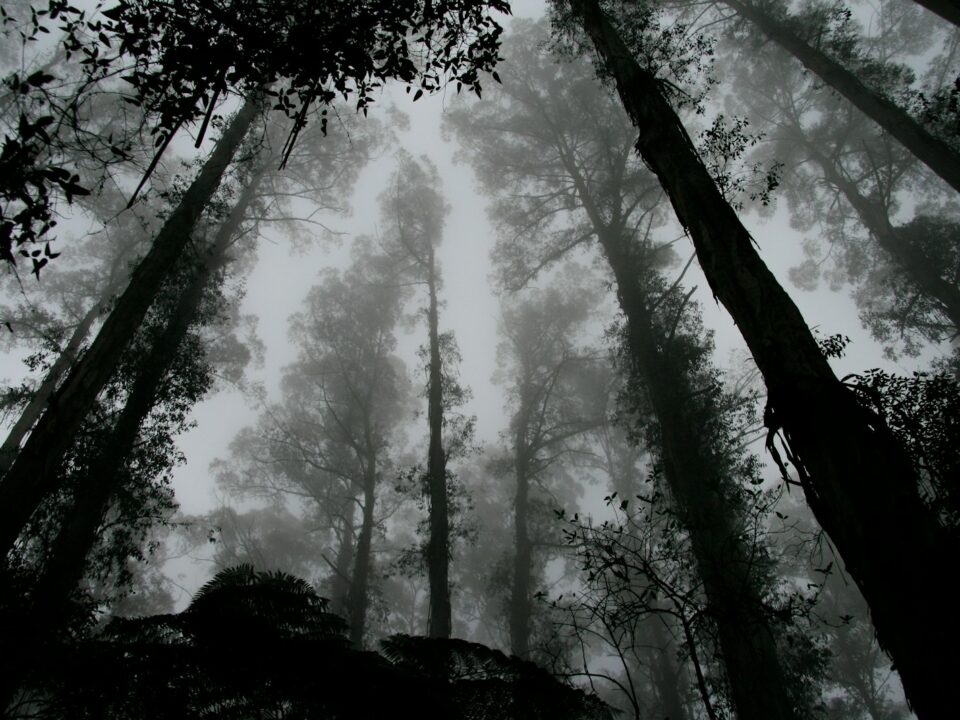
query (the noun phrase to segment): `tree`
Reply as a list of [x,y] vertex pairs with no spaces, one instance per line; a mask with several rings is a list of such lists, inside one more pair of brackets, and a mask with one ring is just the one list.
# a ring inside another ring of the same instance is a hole
[[149,251],[131,275],[130,281],[88,350],[65,379],[55,395],[55,400],[37,423],[13,464],[0,481],[0,552],[6,555],[32,513],[47,494],[56,488],[57,478],[56,472],[80,425],[98,395],[112,374],[152,303],[190,241],[192,232],[259,111],[258,102],[253,100],[247,103],[230,123],[201,172],[184,194],[178,206],[167,219]]
[[[118,55],[100,53],[99,48],[119,39],[123,53],[137,60],[127,80],[136,89],[133,101],[156,112],[159,150],[143,182],[180,126],[202,116],[199,139],[203,138],[219,98],[231,88],[241,87],[251,96],[225,132],[210,159],[164,227],[90,349],[57,394],[57,413],[46,412],[0,485],[0,551],[8,551],[29,515],[54,483],[50,468],[58,465],[62,454],[163,282],[188,241],[192,229],[259,110],[266,86],[283,76],[293,81],[286,92],[277,92],[279,108],[294,110],[290,97],[299,97],[295,125],[281,154],[286,159],[315,99],[328,106],[338,93],[323,84],[329,81],[346,96],[352,83],[364,106],[368,92],[389,77],[421,82],[421,91],[437,89],[448,75],[479,91],[479,73],[494,64],[500,28],[487,14],[487,4],[451,2],[399,8],[390,4],[359,8],[348,3],[337,12],[312,12],[305,8],[234,7],[209,23],[196,23],[196,17],[214,18],[202,8],[188,10],[181,3],[163,4],[124,2],[92,21],[68,4],[59,4],[44,17],[33,15],[36,32],[48,31],[45,22],[60,19],[67,56],[77,52],[85,54],[92,82],[107,74]],[[411,60],[405,33],[421,31],[426,51],[418,68]],[[293,34],[288,23],[288,9],[304,13]],[[210,48],[222,48],[215,70],[210,63]],[[284,57],[276,48],[297,46],[295,54]],[[329,44],[331,51],[316,55],[317,44]],[[40,178],[35,186],[45,194],[50,187]],[[304,57],[325,58],[304,68]],[[435,45],[434,31],[449,30]],[[273,39],[265,48],[261,42],[273,30]],[[273,42],[283,34],[292,44]],[[230,35],[226,46],[218,42]]]
[[[595,238],[613,275],[628,339],[627,372],[635,373],[656,419],[655,446],[669,492],[688,531],[710,611],[717,624],[735,706],[743,717],[793,717],[794,707],[763,607],[762,572],[751,547],[744,543],[743,515],[730,470],[740,461],[729,454],[724,434],[712,441],[718,428],[717,382],[707,362],[710,347],[702,341],[688,291],[659,277],[657,269],[670,257],[669,245],[656,242],[648,232],[661,218],[660,192],[655,179],[633,158],[633,131],[614,99],[592,84],[589,66],[554,65],[531,49],[520,50],[513,57],[526,71],[505,84],[503,93],[481,110],[456,116],[485,185],[496,193],[508,190],[515,211],[505,219],[504,238],[525,249],[513,252],[512,277],[526,278],[573,248]],[[532,31],[518,46],[535,49],[537,35]],[[560,218],[573,210],[571,225],[562,225]]]
[[[724,4],[758,28],[771,40],[792,55],[824,82],[839,93],[908,149],[955,190],[960,191],[960,154],[947,142],[933,135],[919,122],[882,92],[871,88],[862,68],[855,67],[858,61],[857,52],[843,32],[839,33],[839,41],[830,47],[831,37],[824,38],[824,27],[805,25],[802,18],[795,18],[782,11],[769,12],[748,0],[721,0]],[[812,44],[825,39],[824,45],[834,54]],[[861,70],[860,76],[854,73],[857,69]]]
[[537,496],[537,486],[543,487],[555,469],[575,448],[578,438],[599,421],[596,407],[591,407],[591,392],[598,388],[576,382],[593,359],[576,347],[577,334],[589,316],[591,298],[573,283],[567,293],[555,286],[541,292],[531,292],[505,306],[502,312],[501,333],[503,340],[498,350],[498,373],[507,384],[512,414],[509,432],[515,490],[513,505],[514,542],[509,605],[510,649],[515,656],[530,659],[535,570],[534,554],[542,540],[533,534],[537,524],[535,516],[545,510]]
[[[429,442],[426,476],[426,486],[429,499],[429,532],[426,553],[430,592],[429,637],[448,638],[452,628],[449,577],[450,543],[450,514],[448,506],[448,451],[443,444],[450,399],[444,396],[450,385],[445,368],[439,328],[439,296],[441,277],[435,251],[442,241],[444,217],[448,210],[438,189],[440,183],[436,167],[425,157],[419,161],[404,153],[398,157],[398,167],[381,199],[383,216],[390,223],[384,246],[400,265],[397,279],[425,285],[427,290],[426,314],[428,335],[426,368],[428,373],[427,390]],[[447,336],[448,345],[453,336]]]
[[[137,226],[143,220],[134,213],[127,213],[120,216],[118,227],[106,226],[102,232],[89,238],[81,251],[87,258],[94,259],[94,265],[46,275],[41,291],[28,294],[15,307],[3,309],[3,318],[14,331],[6,341],[19,344],[29,343],[35,350],[31,363],[35,362],[45,369],[44,377],[33,387],[11,392],[9,410],[18,414],[0,449],[0,474],[4,473],[14,461],[23,441],[43,412],[55,390],[79,357],[88,337],[128,279],[129,265],[142,249],[145,239]],[[113,215],[117,210],[110,198],[104,198],[101,208],[102,216]]]
[[[241,0],[225,0],[214,7],[201,3],[123,1],[107,10],[87,12],[64,0],[52,0],[45,8],[32,12],[16,28],[27,43],[56,29],[65,61],[78,57],[83,71],[82,88],[94,87],[122,71],[132,90],[126,100],[153,114],[157,152],[145,170],[137,195],[179,129],[200,120],[197,147],[203,140],[220,99],[232,93],[246,96],[283,79],[274,91],[276,108],[295,120],[281,156],[286,160],[314,105],[328,106],[339,96],[355,95],[359,109],[367,109],[373,92],[391,78],[418,88],[418,93],[436,91],[449,79],[480,93],[481,73],[495,66],[501,29],[489,11],[510,12],[504,1],[442,0],[398,6],[388,1],[357,5],[347,1],[319,9],[293,0],[279,5],[262,5]],[[0,255],[11,261],[13,246],[42,239],[51,225],[53,205],[57,196],[73,197],[88,191],[67,163],[50,162],[45,150],[52,140],[45,128],[60,118],[76,122],[76,104],[67,103],[61,112],[35,118],[21,113],[13,134],[5,136],[1,155],[4,181],[0,188]],[[41,71],[26,77],[11,76],[15,88],[43,88],[53,77]],[[34,257],[41,266],[50,257],[49,246]],[[323,108],[319,122],[326,128],[326,112]],[[17,19],[4,13],[5,25]]]
[[201,324],[216,322],[223,306],[220,283],[226,252],[243,234],[241,230],[265,167],[254,165],[240,183],[244,186],[231,210],[208,241],[197,232],[197,248],[178,261],[173,276],[164,283],[110,379],[104,393],[83,423],[60,465],[53,468],[58,491],[42,501],[38,512],[50,514],[49,505],[64,505],[54,516],[52,535],[45,545],[32,592],[33,607],[25,624],[15,630],[19,636],[57,634],[68,627],[75,612],[70,602],[83,576],[89,571],[91,550],[99,544],[113,544],[107,565],[122,565],[128,553],[137,551],[149,526],[170,513],[149,507],[154,483],[158,481],[162,500],[171,505],[168,472],[176,457],[172,436],[187,426],[190,409],[210,388],[212,380],[200,337],[189,332]]
[[[649,68],[641,65],[624,43],[614,24],[595,1],[577,0],[569,5],[574,21],[591,40],[634,125],[641,129],[636,148],[663,186],[683,227],[690,233],[702,269],[715,295],[733,316],[765,380],[769,394],[765,420],[772,441],[779,430],[814,514],[831,538],[870,605],[881,643],[894,657],[908,695],[920,715],[930,715],[950,700],[942,694],[949,685],[943,665],[931,659],[928,644],[957,636],[960,626],[944,603],[949,595],[941,569],[956,552],[956,539],[940,527],[919,498],[917,474],[903,448],[883,422],[837,380],[795,305],[760,259],[749,234],[715,184],[665,96],[664,85]],[[888,578],[891,565],[903,572],[894,583]],[[901,528],[895,537],[886,530],[891,527]]]
[[[955,335],[960,324],[960,297],[957,252],[951,208],[924,175],[915,158],[846,103],[806,78],[782,53],[761,52],[744,43],[726,63],[736,71],[738,93],[729,99],[746,112],[753,125],[762,127],[770,140],[753,153],[765,156],[775,155],[786,169],[781,175],[782,189],[791,205],[793,225],[804,229],[817,228],[817,235],[804,243],[810,259],[794,272],[794,280],[809,288],[822,271],[834,285],[849,282],[858,287],[855,295],[863,319],[877,339],[889,345],[899,335],[908,353],[917,353],[922,342],[940,342]],[[914,49],[925,28],[905,21],[892,28],[885,39],[879,37],[871,54],[882,61],[900,48]],[[895,216],[917,195],[925,197],[909,223],[896,222]],[[893,73],[883,79],[891,92],[903,82],[899,74]],[[824,241],[828,241],[833,267],[823,272]]]
[[[237,240],[263,170],[262,166],[253,170],[236,202],[200,258],[188,258],[179,277],[174,278],[152,310],[156,317],[150,319],[160,327],[153,329],[147,324],[139,331],[149,333],[130,389],[106,442],[90,462],[70,514],[52,544],[44,569],[37,582],[36,594],[44,611],[54,614],[54,609],[68,597],[83,575],[86,556],[95,542],[111,500],[118,493],[127,474],[125,470],[147,418],[156,409],[163,395],[180,403],[181,424],[185,423],[186,411],[205,393],[210,383],[208,373],[192,368],[190,364],[203,364],[203,355],[187,337],[191,327],[210,319],[211,303],[215,309],[216,274],[222,270],[226,252]],[[193,387],[177,388],[177,380],[199,375]]]
[[[373,546],[378,525],[377,504],[382,486],[391,475],[400,422],[408,406],[408,383],[403,365],[395,355],[395,328],[400,318],[402,289],[389,277],[386,258],[375,253],[368,242],[356,245],[353,265],[342,274],[329,270],[307,296],[306,310],[291,319],[292,333],[299,347],[299,359],[283,374],[284,400],[280,407],[266,408],[256,429],[242,431],[233,445],[241,460],[218,471],[222,482],[230,479],[233,491],[248,494],[303,495],[317,505],[312,510],[339,536],[335,561],[328,561],[334,573],[334,598],[348,617],[350,638],[354,647],[362,647],[367,633],[367,614],[374,575]],[[358,525],[355,513],[358,506],[361,517]]]

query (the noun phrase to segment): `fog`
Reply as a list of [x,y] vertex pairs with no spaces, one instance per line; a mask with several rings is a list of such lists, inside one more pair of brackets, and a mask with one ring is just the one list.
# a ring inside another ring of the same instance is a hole
[[697,3],[547,2],[305,3],[39,3],[3,2],[2,294],[4,444],[0,450],[0,644],[4,655],[0,700],[5,717],[369,717],[408,712],[440,717],[831,718],[942,718],[950,701],[949,668],[932,649],[960,640],[946,567],[956,560],[960,317],[960,142],[957,138],[958,18],[933,3]]

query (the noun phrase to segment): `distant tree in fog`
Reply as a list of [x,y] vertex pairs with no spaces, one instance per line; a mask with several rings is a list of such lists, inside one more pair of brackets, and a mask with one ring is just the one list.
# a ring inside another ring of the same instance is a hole
[[[892,87],[888,84],[891,77],[912,79],[910,68],[868,55],[858,35],[852,12],[843,6],[811,4],[792,14],[786,4],[763,5],[749,0],[719,0],[718,7],[725,6],[797,61],[901,144],[956,191],[960,192],[960,150],[955,133],[940,138],[936,130],[912,115],[902,101],[906,83]],[[927,33],[933,30],[929,21]]]
[[[809,259],[794,271],[794,281],[806,288],[814,287],[822,274],[835,286],[851,283],[864,323],[889,352],[917,353],[924,344],[949,340],[960,334],[960,247],[957,209],[952,192],[930,176],[923,166],[891,136],[877,129],[865,116],[833,93],[815,83],[784,54],[743,42],[725,47],[725,65],[733,73],[739,91],[728,100],[728,106],[746,115],[768,140],[757,147],[753,157],[775,157],[784,169],[781,181],[795,227],[815,233],[804,242]],[[929,47],[929,25],[908,14],[894,19],[873,42],[868,56],[881,65],[891,56],[926,52]],[[911,72],[899,65],[889,72],[877,73],[874,83],[882,83],[891,96],[904,91]],[[898,218],[906,211],[913,215],[906,223]]]
[[425,286],[427,292],[426,315],[428,337],[424,352],[427,377],[426,391],[429,439],[424,492],[428,499],[429,530],[425,555],[430,589],[429,636],[439,638],[450,637],[452,626],[449,573],[451,550],[451,523],[449,503],[450,481],[448,466],[453,416],[450,412],[462,390],[454,381],[454,360],[450,352],[456,352],[454,335],[439,330],[442,281],[437,251],[443,240],[443,228],[448,209],[440,190],[441,182],[436,168],[427,158],[415,159],[405,152],[398,155],[398,165],[381,197],[381,212],[384,222],[383,248],[395,266],[395,281]]
[[402,421],[409,408],[409,383],[403,363],[395,356],[395,328],[400,319],[403,290],[388,272],[387,257],[377,254],[369,243],[356,243],[353,263],[345,272],[327,271],[308,295],[305,309],[293,317],[290,328],[300,357],[284,371],[282,403],[265,407],[256,427],[243,430],[232,444],[237,458],[218,467],[219,482],[234,493],[302,499],[306,512],[334,537],[335,553],[326,560],[333,575],[331,586],[335,608],[348,616],[351,640],[358,648],[364,644],[371,585],[374,577],[373,545],[378,528],[377,497],[396,472],[394,457]]
[[513,540],[508,611],[511,653],[526,659],[532,657],[536,585],[544,580],[542,569],[549,554],[542,544],[559,544],[555,533],[549,533],[552,511],[560,502],[553,494],[551,479],[574,454],[588,430],[603,421],[603,390],[583,381],[596,361],[582,345],[579,336],[590,316],[595,297],[568,277],[563,290],[559,283],[541,291],[532,291],[503,301],[500,327],[501,341],[498,351],[498,378],[507,391],[510,426],[506,439],[511,456],[507,475],[513,477],[514,495],[512,504]]

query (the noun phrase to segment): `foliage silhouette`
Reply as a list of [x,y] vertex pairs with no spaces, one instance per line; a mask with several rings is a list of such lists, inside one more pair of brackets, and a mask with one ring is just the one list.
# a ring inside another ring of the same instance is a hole
[[351,718],[407,716],[462,718],[572,718],[607,717],[605,707],[595,698],[563,684],[538,667],[476,644],[461,641],[394,636],[383,641],[384,655],[350,649],[345,621],[327,611],[327,603],[303,580],[281,572],[263,572],[245,564],[221,571],[199,591],[188,608],[179,614],[112,620],[95,638],[61,646],[34,683],[39,698],[33,711],[39,717],[188,718],[215,717]]

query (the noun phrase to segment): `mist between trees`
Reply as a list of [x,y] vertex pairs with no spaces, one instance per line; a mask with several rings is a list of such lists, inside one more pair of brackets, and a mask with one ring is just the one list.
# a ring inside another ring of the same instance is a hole
[[541,4],[469,0],[393,3],[122,0],[110,6],[14,0],[0,5],[3,146],[0,150],[4,442],[0,448],[0,709],[7,718],[131,717],[346,718],[403,714],[471,718],[941,719],[953,708],[951,651],[960,641],[951,583],[960,523],[960,204],[960,44],[954,8],[933,2],[643,2],[562,0]]

